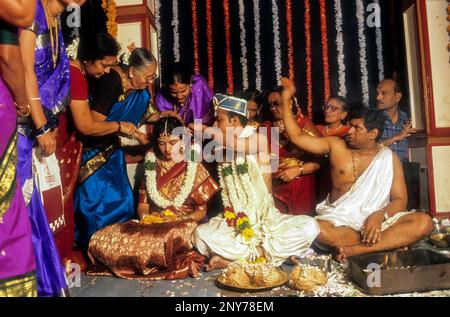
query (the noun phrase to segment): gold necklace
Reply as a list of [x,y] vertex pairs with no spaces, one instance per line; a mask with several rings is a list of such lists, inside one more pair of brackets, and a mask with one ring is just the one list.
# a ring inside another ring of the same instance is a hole
[[47,0],[46,7],[44,10],[45,12],[46,21],[48,29],[49,29],[52,55],[52,59],[54,68],[56,68],[59,52],[59,48],[58,27],[58,22],[57,17],[50,17],[49,13],[48,12],[48,6],[49,2]]

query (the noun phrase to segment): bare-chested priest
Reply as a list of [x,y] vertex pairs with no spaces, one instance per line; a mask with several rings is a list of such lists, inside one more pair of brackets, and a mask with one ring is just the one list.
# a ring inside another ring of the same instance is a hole
[[318,205],[316,209],[318,221],[321,231],[316,240],[318,244],[337,249],[337,259],[342,260],[353,255],[391,250],[407,247],[421,239],[433,230],[432,220],[428,214],[420,212],[405,212],[407,201],[407,192],[401,163],[397,155],[388,148],[380,146],[378,142],[383,133],[385,117],[381,111],[367,108],[356,111],[350,122],[351,129],[345,141],[336,137],[314,138],[302,133],[290,111],[290,101],[297,89],[291,80],[283,78],[282,83],[284,90],[282,94],[282,109],[285,128],[293,144],[306,151],[319,155],[329,155],[333,189],[326,200]]

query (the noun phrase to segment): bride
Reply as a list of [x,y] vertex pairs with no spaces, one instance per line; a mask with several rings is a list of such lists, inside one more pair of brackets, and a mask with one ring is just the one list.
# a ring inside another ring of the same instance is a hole
[[201,163],[190,160],[180,160],[185,157],[182,145],[183,141],[180,136],[172,133],[176,129],[182,127],[182,123],[177,119],[170,116],[159,120],[154,127],[151,140],[152,150],[146,155],[145,166],[145,181],[140,191],[139,203],[137,210],[139,221],[132,221],[107,227],[94,234],[89,245],[88,255],[93,263],[87,273],[91,275],[110,275],[130,279],[168,279],[185,278],[189,275],[196,275],[198,271],[203,265],[204,257],[192,250],[191,235],[197,226],[206,216],[208,202],[219,189],[217,185]]

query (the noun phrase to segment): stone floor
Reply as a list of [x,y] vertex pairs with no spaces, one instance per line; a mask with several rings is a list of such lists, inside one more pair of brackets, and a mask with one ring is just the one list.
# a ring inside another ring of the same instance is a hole
[[[317,290],[315,294],[309,295],[301,293],[292,289],[287,286],[278,287],[270,291],[258,293],[237,293],[222,289],[217,286],[215,281],[220,272],[218,271],[208,273],[202,272],[198,279],[190,278],[184,280],[168,281],[133,281],[110,277],[97,277],[82,275],[81,280],[80,287],[74,287],[69,290],[72,297],[303,297],[307,296],[328,297],[367,297],[353,283],[349,282],[346,272],[346,265],[342,265],[332,261],[331,266],[331,271],[328,275],[328,281],[327,286]],[[404,297],[450,297],[450,290],[436,291],[424,293],[416,293],[393,295]],[[287,273],[290,273],[293,267],[289,265],[283,265],[282,270]]]

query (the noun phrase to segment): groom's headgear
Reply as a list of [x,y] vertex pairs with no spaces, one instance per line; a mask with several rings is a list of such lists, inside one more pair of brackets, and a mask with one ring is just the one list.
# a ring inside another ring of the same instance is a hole
[[243,99],[240,99],[235,97],[222,94],[216,94],[213,99],[213,103],[216,111],[218,110],[216,109],[221,109],[238,114],[244,117],[247,117],[248,113],[247,108],[247,101]]

